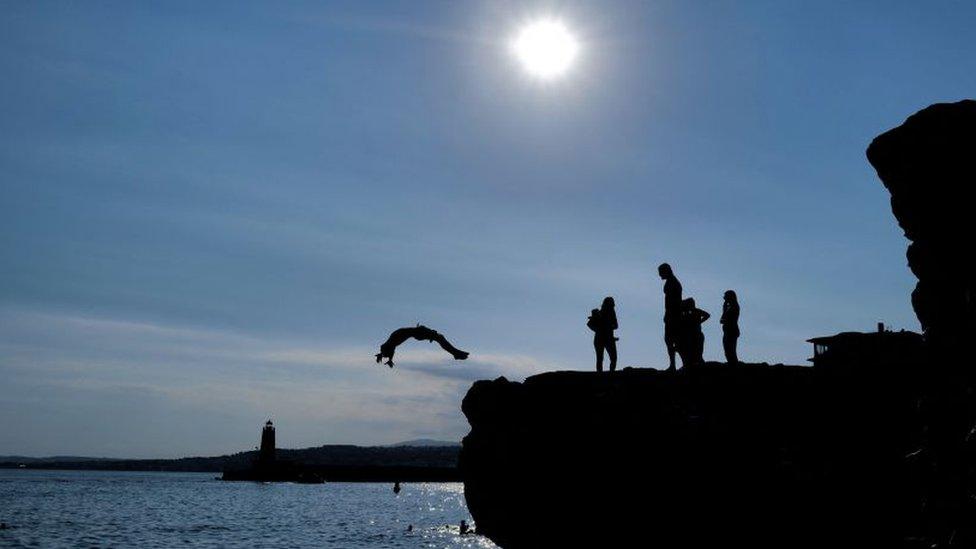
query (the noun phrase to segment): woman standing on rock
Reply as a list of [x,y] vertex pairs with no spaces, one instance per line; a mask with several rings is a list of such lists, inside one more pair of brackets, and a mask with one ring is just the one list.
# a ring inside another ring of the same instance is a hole
[[603,301],[601,308],[593,310],[586,325],[595,332],[593,343],[596,354],[596,370],[602,373],[604,350],[610,359],[609,372],[615,371],[617,359],[616,338],[613,333],[618,327],[615,311],[615,304],[612,297],[606,297]]
[[734,365],[738,364],[737,351],[737,340],[740,334],[738,323],[740,310],[736,294],[733,290],[729,290],[724,293],[723,313],[720,320],[723,330],[723,346],[726,360],[729,365]]

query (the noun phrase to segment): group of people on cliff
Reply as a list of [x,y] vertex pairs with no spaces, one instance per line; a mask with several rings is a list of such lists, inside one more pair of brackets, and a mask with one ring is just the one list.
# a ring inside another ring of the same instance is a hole
[[[658,274],[664,282],[664,339],[669,357],[669,371],[676,370],[676,355],[680,357],[683,365],[703,364],[704,338],[702,326],[712,315],[697,307],[693,297],[683,298],[681,284],[668,263],[662,263],[658,268]],[[609,371],[615,371],[617,359],[616,343],[619,339],[613,334],[618,328],[614,299],[606,296],[599,309],[593,309],[586,324],[594,333],[593,343],[596,354],[596,370],[602,373],[604,354],[609,358]],[[738,323],[740,310],[736,293],[728,289],[724,294],[723,312],[720,321],[723,328],[723,347],[728,364],[737,364],[737,341],[740,334]]]

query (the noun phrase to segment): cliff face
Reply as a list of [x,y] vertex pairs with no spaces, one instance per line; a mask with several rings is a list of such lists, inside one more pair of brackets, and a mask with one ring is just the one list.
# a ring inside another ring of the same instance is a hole
[[925,332],[927,358],[914,365],[877,364],[825,370],[791,367],[709,365],[673,374],[650,370],[626,370],[613,375],[554,371],[515,384],[502,378],[475,383],[461,405],[472,427],[459,455],[467,502],[479,530],[504,547],[592,546],[597,547],[723,547],[739,543],[748,547],[976,547],[976,256],[976,222],[976,101],[932,105],[872,141],[866,155],[891,195],[892,210],[910,242],[907,262],[919,280],[911,300]]
[[951,352],[972,359],[973,336],[976,332],[976,259],[973,252],[976,245],[976,226],[972,213],[976,205],[976,101],[967,100],[950,104],[935,104],[912,115],[901,125],[877,137],[868,147],[867,156],[886,188],[890,191],[892,211],[911,243],[907,253],[909,265],[919,281],[912,296],[913,306],[929,340]]
[[461,405],[472,427],[463,444],[460,461],[467,502],[478,529],[503,547],[592,546],[724,546],[740,541],[748,546],[811,547],[859,539],[881,542],[897,539],[890,525],[912,515],[912,502],[903,489],[911,472],[902,458],[911,446],[911,389],[901,375],[883,381],[870,374],[844,377],[806,367],[712,364],[674,373],[630,368],[612,375],[583,372],[552,372],[515,383],[502,379],[475,382]]
[[972,217],[976,206],[976,101],[968,100],[955,103],[931,105],[909,117],[903,124],[877,137],[867,149],[868,158],[891,195],[891,209],[910,242],[907,262],[918,279],[911,301],[924,331],[931,354],[919,382],[918,419],[923,433],[918,450],[920,498],[924,501],[923,530],[935,544],[976,547],[976,404],[976,265],[976,223]]

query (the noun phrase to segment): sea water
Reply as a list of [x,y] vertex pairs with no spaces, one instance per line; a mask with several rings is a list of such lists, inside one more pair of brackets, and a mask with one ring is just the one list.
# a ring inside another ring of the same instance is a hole
[[346,548],[495,547],[490,541],[479,536],[459,536],[459,524],[462,519],[472,524],[459,483],[404,483],[398,496],[393,493],[391,484],[365,483],[329,483],[314,485],[286,483],[228,482],[216,481],[214,473],[181,473],[17,470],[0,470],[0,520],[9,526],[0,532],[0,547],[311,547]]

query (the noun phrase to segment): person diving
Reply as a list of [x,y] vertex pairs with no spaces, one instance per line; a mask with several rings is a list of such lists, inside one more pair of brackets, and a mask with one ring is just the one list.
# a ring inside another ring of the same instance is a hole
[[452,355],[455,360],[464,360],[469,357],[469,353],[456,348],[440,333],[418,323],[415,327],[408,327],[400,328],[392,332],[388,338],[380,347],[380,352],[375,355],[376,362],[380,363],[386,358],[385,364],[392,368],[394,367],[393,359],[396,347],[411,338],[423,341],[430,341],[437,342],[440,347]]

